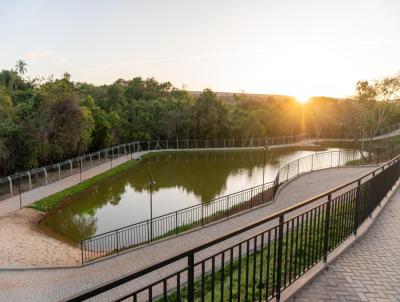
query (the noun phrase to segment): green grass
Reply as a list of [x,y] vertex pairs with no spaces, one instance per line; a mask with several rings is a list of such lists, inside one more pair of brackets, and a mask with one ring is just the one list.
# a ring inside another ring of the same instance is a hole
[[92,186],[99,183],[107,178],[115,176],[134,167],[137,163],[137,161],[131,160],[117,166],[91,178],[71,187],[47,197],[37,201],[31,205],[27,207],[32,208],[42,212],[49,212],[58,206],[62,202],[71,197],[88,189]]
[[[277,277],[274,273],[276,264],[277,243],[272,239],[269,247],[265,247],[268,236],[264,237],[264,248],[258,247],[256,252],[251,251],[254,246],[254,240],[250,244],[250,250],[248,256],[243,256],[240,260],[236,258],[231,261],[225,262],[223,270],[220,266],[215,269],[214,276],[210,271],[205,275],[203,280],[199,279],[195,280],[194,287],[195,301],[200,301],[200,297],[204,295],[204,301],[213,301],[212,294],[214,283],[214,301],[229,301],[230,285],[232,281],[232,297],[235,302],[238,298],[239,292],[242,300],[247,296],[250,301],[257,300],[260,295],[263,302],[271,295]],[[283,234],[283,253],[281,277],[281,284],[288,283],[303,274],[309,267],[323,259],[323,244],[325,225],[325,218],[312,215],[307,221],[301,222],[296,226]],[[354,199],[333,207],[334,214],[331,218],[330,238],[332,238],[328,245],[328,250],[332,250],[351,234],[354,220]],[[187,287],[182,287],[180,293],[181,299],[179,300],[176,291],[168,292],[167,301],[186,301],[187,293]],[[266,279],[268,275],[268,282],[268,296],[266,289]],[[292,274],[288,273],[290,266],[292,267]],[[260,243],[261,237],[258,237],[258,244]],[[221,291],[224,296],[221,300]],[[262,288],[258,287],[262,282]],[[162,297],[157,301],[163,301]],[[297,268],[294,274],[294,267]],[[221,259],[220,254],[217,259]],[[287,272],[285,277],[285,267]],[[201,291],[204,286],[204,292]],[[260,272],[262,277],[260,280]]]

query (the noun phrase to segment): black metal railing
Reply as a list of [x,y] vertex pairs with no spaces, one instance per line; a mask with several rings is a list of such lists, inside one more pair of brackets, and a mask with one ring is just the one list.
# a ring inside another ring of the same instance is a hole
[[120,228],[82,240],[80,244],[83,264],[91,261],[135,247],[168,237],[174,236],[194,228],[202,227],[216,221],[227,218],[239,212],[244,211],[269,202],[273,200],[275,182],[270,182],[263,185],[257,186],[217,198],[209,202],[189,207],[144,221]]
[[378,164],[379,160],[384,161],[389,159],[384,153],[378,154],[366,153],[363,157],[359,151],[353,150],[339,150],[313,154],[298,159],[282,167],[278,172],[275,181],[250,188],[215,199],[205,203],[189,207],[120,228],[82,240],[80,244],[82,259],[82,264],[117,253],[164,238],[174,236],[191,229],[201,227],[215,221],[227,218],[239,212],[251,209],[256,206],[270,202],[274,199],[280,185],[300,175],[311,171],[348,165],[362,165],[372,163]]
[[[201,301],[269,301],[274,298],[279,301],[282,292],[318,262],[325,261],[333,250],[351,235],[356,233],[358,228],[371,214],[397,183],[400,177],[400,155],[368,173],[341,186],[302,202],[213,240],[181,253],[134,273],[128,274],[84,292],[68,298],[64,301],[81,301],[91,298],[119,301]],[[123,290],[118,286],[125,285]]]

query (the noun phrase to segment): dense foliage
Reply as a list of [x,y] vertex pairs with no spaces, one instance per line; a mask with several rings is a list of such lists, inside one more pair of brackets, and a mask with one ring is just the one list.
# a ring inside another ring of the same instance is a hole
[[[5,175],[21,170],[55,162],[87,152],[127,141],[153,139],[198,138],[243,138],[290,135],[306,132],[343,131],[354,131],[360,128],[359,102],[350,100],[346,101],[328,98],[316,98],[304,106],[291,97],[241,94],[222,97],[207,88],[202,93],[194,93],[174,88],[169,82],[161,83],[152,78],[144,79],[138,77],[131,80],[118,80],[112,84],[97,86],[90,84],[71,81],[68,72],[61,79],[27,80],[23,76],[27,65],[22,61],[18,61],[15,70],[3,70],[0,74],[0,174]],[[382,123],[389,124],[400,120],[399,109],[390,110]]]

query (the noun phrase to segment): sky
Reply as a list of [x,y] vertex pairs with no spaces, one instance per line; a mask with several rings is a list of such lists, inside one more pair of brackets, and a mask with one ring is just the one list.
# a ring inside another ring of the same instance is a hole
[[144,78],[153,77],[160,81],[170,81],[175,87],[196,90],[210,88],[216,91],[279,94],[292,95],[300,99],[318,95],[345,97],[354,94],[355,83],[361,79],[372,80],[400,72],[400,0],[301,0],[250,0],[246,1],[224,0],[170,0],[114,1],[90,0],[80,1],[0,0],[0,69],[14,68],[17,59],[23,59],[28,65],[27,77],[50,76],[60,77],[65,72],[70,72],[73,81],[83,81],[96,84],[109,84],[120,78],[129,79],[139,76]]

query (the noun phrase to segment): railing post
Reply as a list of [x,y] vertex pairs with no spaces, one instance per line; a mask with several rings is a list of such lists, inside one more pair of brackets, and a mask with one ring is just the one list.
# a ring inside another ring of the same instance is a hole
[[49,184],[48,183],[48,177],[46,168],[43,168],[43,169],[45,176],[45,185]]
[[204,205],[202,202],[201,207],[201,225],[204,226]]
[[284,216],[283,214],[279,216],[278,243],[277,267],[276,284],[275,291],[276,289],[276,301],[280,301],[281,286],[282,272],[282,268],[283,248],[283,241],[284,221]]
[[69,160],[70,164],[70,175],[72,176],[73,175],[73,171],[72,160]]
[[61,179],[61,173],[60,164],[57,164],[58,168],[58,178]]
[[297,171],[297,175],[301,174],[300,173],[300,161],[298,158],[297,163],[297,169],[298,167]]
[[118,230],[116,230],[116,248],[118,254],[119,252],[119,241]]
[[84,260],[83,249],[83,245],[81,240],[80,244],[81,252],[81,263],[83,266]]
[[178,233],[178,211],[176,211],[175,214],[175,222],[176,220],[175,227],[176,225],[175,232],[176,236]]
[[226,215],[228,218],[229,214],[229,194],[226,199]]
[[311,167],[311,171],[313,171],[314,167],[314,162],[313,157],[314,159],[314,154],[312,154],[311,159],[312,162]]
[[253,188],[251,188],[251,199],[250,200],[251,204],[251,208],[253,208]]
[[188,302],[194,302],[194,253],[190,253],[188,256],[188,297]]
[[360,194],[361,180],[358,180],[357,184],[357,188],[355,202],[354,215],[354,219],[353,234],[355,235],[357,234],[358,224],[359,224],[360,210],[359,205],[360,207]]
[[29,190],[32,190],[32,186],[31,175],[29,171],[27,172],[29,184]]
[[150,231],[149,220],[147,220],[147,226],[148,240],[147,240],[149,245],[150,241],[151,243],[151,241],[150,237],[151,239]]
[[273,193],[273,198],[274,200],[277,193],[279,186],[279,170],[276,178],[274,182]]
[[326,210],[325,224],[324,233],[324,262],[327,262],[328,248],[329,248],[328,244],[329,240],[329,236],[330,220],[331,202],[331,193],[329,193],[328,196],[328,200]]
[[289,179],[289,172],[290,166],[288,163],[287,168],[287,182]]
[[13,187],[12,180],[10,176],[7,177],[9,181],[9,185],[10,195],[13,196]]

